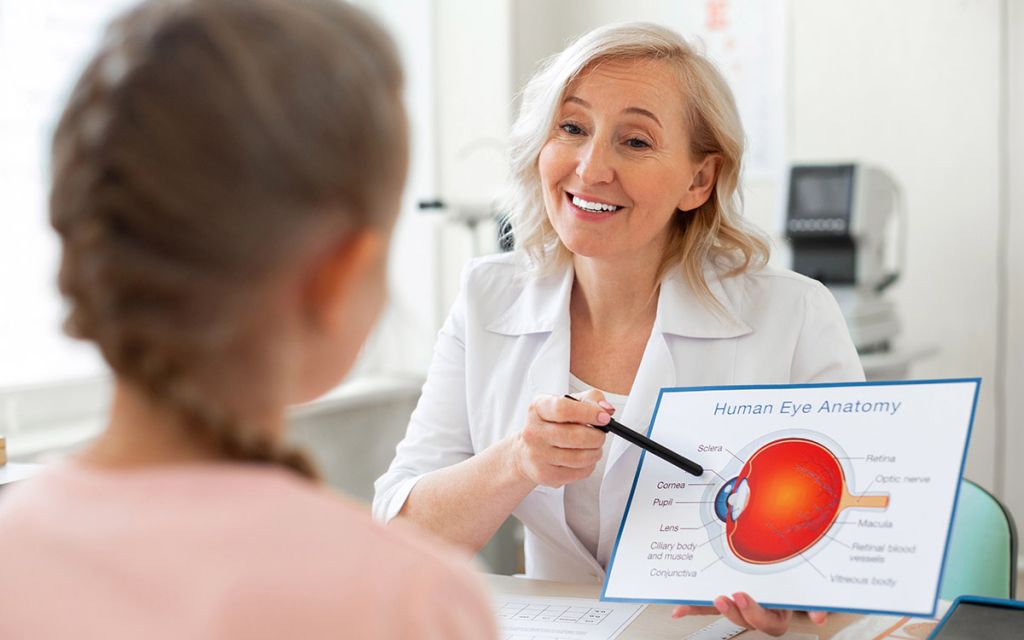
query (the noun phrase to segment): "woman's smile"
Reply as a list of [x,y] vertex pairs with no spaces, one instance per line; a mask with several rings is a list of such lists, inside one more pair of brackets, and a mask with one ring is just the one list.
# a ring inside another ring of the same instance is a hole
[[573,212],[577,219],[590,222],[599,222],[608,220],[618,213],[622,212],[627,207],[586,194],[565,191],[567,205]]

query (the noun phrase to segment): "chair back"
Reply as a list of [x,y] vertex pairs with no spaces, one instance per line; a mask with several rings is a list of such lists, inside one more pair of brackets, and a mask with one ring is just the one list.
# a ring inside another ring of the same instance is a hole
[[953,525],[950,543],[943,570],[940,599],[952,601],[961,594],[1013,599],[1016,595],[1017,533],[1013,517],[996,497],[972,481],[963,478]]

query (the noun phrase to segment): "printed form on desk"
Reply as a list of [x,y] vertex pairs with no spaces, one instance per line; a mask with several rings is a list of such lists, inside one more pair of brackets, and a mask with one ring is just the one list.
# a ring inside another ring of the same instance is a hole
[[[727,619],[722,617],[703,628],[686,636],[681,640],[730,640],[739,636],[738,640],[771,640],[772,637],[762,632],[751,630],[734,624]],[[811,634],[792,632],[788,632],[781,636],[784,640],[819,640],[819,635]]]
[[631,603],[609,603],[583,598],[562,598],[508,595],[502,595],[495,598],[494,605],[498,619],[500,640],[614,640],[643,610],[646,605]]

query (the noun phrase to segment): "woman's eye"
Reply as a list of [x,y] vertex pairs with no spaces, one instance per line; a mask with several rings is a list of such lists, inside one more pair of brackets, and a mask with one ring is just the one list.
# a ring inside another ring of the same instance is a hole
[[650,147],[650,144],[643,140],[638,138],[632,138],[626,141],[626,143],[629,147],[636,149],[645,149]]
[[565,123],[559,126],[562,130],[571,135],[579,135],[583,133],[583,130],[578,126],[574,124],[570,123]]

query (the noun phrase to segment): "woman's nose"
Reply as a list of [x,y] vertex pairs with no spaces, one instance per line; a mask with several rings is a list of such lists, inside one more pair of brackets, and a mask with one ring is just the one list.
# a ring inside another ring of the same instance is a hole
[[611,182],[614,178],[615,173],[608,152],[607,146],[599,141],[592,141],[582,147],[577,162],[576,174],[584,184],[598,184]]

